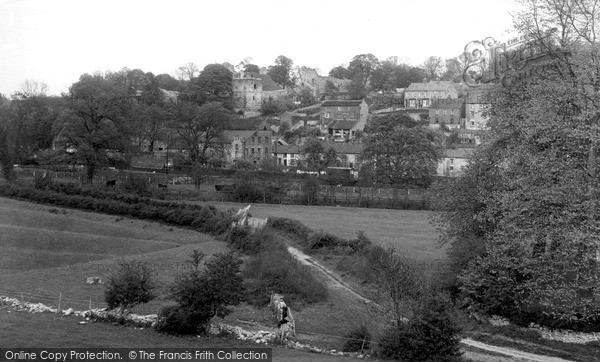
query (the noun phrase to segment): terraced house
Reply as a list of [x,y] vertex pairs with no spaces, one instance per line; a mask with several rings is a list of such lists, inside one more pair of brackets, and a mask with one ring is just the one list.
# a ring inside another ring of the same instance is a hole
[[404,97],[405,99],[404,104],[405,108],[428,108],[431,106],[433,99],[456,99],[460,97],[455,83],[450,81],[430,81],[432,82],[416,83],[411,83],[405,90]]

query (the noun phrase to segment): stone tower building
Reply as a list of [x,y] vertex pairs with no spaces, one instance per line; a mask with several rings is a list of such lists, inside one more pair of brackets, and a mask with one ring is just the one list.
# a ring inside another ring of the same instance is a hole
[[262,80],[257,74],[251,73],[242,73],[240,76],[233,79],[233,95],[234,107],[236,111],[242,111],[244,118],[252,117],[260,115],[260,110],[262,102],[262,92],[263,94]]

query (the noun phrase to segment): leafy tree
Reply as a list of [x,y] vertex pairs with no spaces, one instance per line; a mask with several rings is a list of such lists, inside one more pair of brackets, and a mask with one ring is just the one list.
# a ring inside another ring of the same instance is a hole
[[427,76],[430,80],[437,80],[441,76],[444,71],[444,63],[441,57],[437,56],[429,56],[422,65],[423,70],[424,69]]
[[349,73],[348,69],[340,65],[335,67],[330,70],[329,75],[330,76],[339,79],[348,79],[349,75]]
[[194,102],[198,105],[202,105],[209,102],[221,102],[224,107],[228,109],[232,109],[233,85],[233,73],[221,64],[208,64],[203,70],[198,77],[193,78],[190,84],[189,90],[183,99]]
[[193,164],[199,163],[204,164],[208,163],[210,159],[219,156],[219,146],[218,139],[222,132],[228,125],[232,117],[231,111],[223,107],[222,103],[216,102],[210,102],[200,106],[196,104],[187,102],[181,102],[175,108],[173,126],[181,139],[185,143],[190,159]]
[[476,244],[481,251],[475,255],[457,253],[465,262],[459,276],[460,286],[470,307],[491,313],[498,313],[521,323],[532,321],[558,327],[577,329],[597,329],[600,311],[595,295],[599,293],[600,282],[598,272],[599,249],[598,188],[599,184],[597,150],[599,131],[600,97],[598,83],[600,72],[596,34],[598,25],[591,20],[599,9],[595,2],[583,0],[564,3],[542,0],[524,2],[524,11],[515,17],[516,28],[529,38],[533,46],[544,51],[543,61],[510,64],[513,71],[505,75],[503,84],[493,93],[489,124],[491,131],[489,140],[467,167],[465,174],[445,191],[457,195],[466,195],[468,187],[472,193],[453,212],[455,197],[448,197],[441,207],[450,210],[442,215],[443,240],[451,241],[453,250],[464,251]]
[[260,69],[257,65],[253,64],[246,64],[244,67],[244,72],[247,73],[254,73],[258,74],[260,73]]
[[404,361],[461,361],[460,340],[459,336],[461,329],[452,316],[450,304],[447,299],[438,295],[428,297],[417,310],[414,315],[407,323],[403,323],[389,329],[379,341],[378,353],[382,358]]
[[316,138],[310,138],[302,150],[304,157],[304,161],[309,169],[310,169],[321,174],[327,167],[336,165],[339,162],[337,152],[333,148],[325,149],[324,145]]
[[158,83],[159,88],[162,88],[166,90],[172,91],[176,91],[180,90],[181,84],[175,79],[168,74],[164,73],[156,76],[155,78]]
[[458,82],[458,83],[462,81],[463,74],[465,67],[465,59],[464,55],[459,56],[461,57],[452,58],[445,60],[445,70],[441,77],[442,80]]
[[108,278],[105,290],[105,300],[110,310],[118,308],[120,317],[127,315],[134,306],[151,301],[155,298],[154,290],[156,289],[156,284],[153,278],[153,274],[152,270],[148,264],[136,261],[130,261],[121,263],[118,272],[111,274]]
[[80,80],[72,85],[69,93],[66,97],[67,107],[60,115],[55,128],[60,140],[64,146],[70,146],[75,148],[74,158],[86,166],[88,179],[91,181],[98,167],[116,158],[125,151],[130,142],[127,134],[122,131],[126,128],[122,125],[122,114],[131,107],[131,98],[124,89],[115,86],[99,74],[93,76],[85,74],[80,77]]
[[[169,309],[163,315],[172,319],[158,323],[158,329],[170,332],[191,333],[196,333],[200,330],[207,331],[208,324],[212,318],[217,317],[223,318],[232,312],[230,306],[237,305],[241,302],[244,295],[244,287],[240,267],[243,261],[230,253],[217,253],[206,262],[204,271],[198,268],[203,256],[200,252],[192,256],[192,263],[196,266],[188,273],[177,276],[175,283],[171,289],[171,296],[178,304],[175,310]],[[175,312],[176,317],[172,318]]]
[[366,125],[364,147],[361,154],[362,168],[368,169],[377,184],[397,187],[404,186],[428,186],[431,182],[436,173],[437,163],[439,156],[439,148],[435,142],[435,137],[432,131],[419,126],[418,122],[407,116],[388,116],[380,118],[375,118]]
[[379,67],[379,60],[374,55],[369,53],[370,54],[363,54],[357,55],[353,57],[349,64],[348,69],[348,74],[347,78],[354,80],[356,79],[362,81],[364,87],[367,87],[371,78],[373,71]]
[[291,76],[291,72],[293,64],[292,60],[280,54],[275,61],[275,65],[269,67],[267,73],[276,83],[281,84],[284,88],[287,86],[291,86],[295,83]]
[[338,87],[337,87],[333,81],[329,80],[327,80],[325,84],[325,92],[327,93],[331,93],[339,91]]
[[356,74],[352,80],[349,86],[349,91],[351,100],[352,99],[363,99],[366,97],[367,93],[367,89],[363,80],[363,76],[360,74]]

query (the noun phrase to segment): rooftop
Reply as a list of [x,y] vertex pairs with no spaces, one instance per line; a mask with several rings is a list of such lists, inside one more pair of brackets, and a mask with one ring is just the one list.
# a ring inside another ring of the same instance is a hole
[[327,100],[329,101],[324,101],[321,105],[321,107],[325,107],[344,106],[359,106],[362,104],[363,100]]

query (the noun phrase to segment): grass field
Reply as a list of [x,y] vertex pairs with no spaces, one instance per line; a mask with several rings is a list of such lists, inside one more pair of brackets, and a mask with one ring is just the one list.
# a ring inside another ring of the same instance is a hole
[[[71,298],[74,309],[87,309],[90,298],[94,306],[101,307],[104,303],[104,288],[100,285],[85,285],[85,277],[96,276],[105,279],[110,273],[118,270],[121,262],[132,259],[146,262],[155,270],[158,281],[165,285],[171,282],[177,273],[185,270],[189,266],[184,262],[195,248],[209,255],[227,250],[225,244],[207,235],[188,230],[150,222],[87,212],[52,207],[8,199],[0,198],[0,292],[14,292],[17,297],[24,291],[26,300],[57,303],[60,291],[66,300]],[[156,305],[145,306],[146,312],[156,313]],[[37,295],[39,300],[32,296],[27,299],[27,293]],[[67,308],[69,302],[65,301],[63,305]]]
[[[62,308],[87,309],[91,298],[93,307],[104,307],[104,286],[85,284],[85,277],[98,276],[104,279],[111,272],[116,271],[122,259],[134,259],[148,262],[155,269],[157,278],[162,286],[156,301],[135,308],[133,312],[145,314],[154,313],[166,302],[166,289],[176,274],[188,267],[183,262],[196,249],[208,254],[227,250],[225,243],[203,234],[157,223],[42,205],[9,199],[0,198],[0,294],[12,294],[20,299],[22,291],[24,299],[57,306],[60,291],[62,295]],[[275,216],[296,218],[311,228],[324,230],[345,237],[354,237],[357,230],[364,230],[374,241],[406,250],[412,250],[415,256],[429,261],[442,260],[445,252],[435,243],[435,231],[428,223],[429,213],[392,210],[266,205],[255,205],[250,212],[260,217]],[[339,349],[344,340],[332,336],[343,336],[352,328],[364,324],[376,331],[383,322],[362,303],[338,290],[331,290],[328,302],[305,306],[294,311],[299,333],[304,334],[304,340],[319,346]],[[37,341],[48,341],[50,346],[65,346],[60,341],[68,334],[82,345],[106,345],[84,333],[80,335],[71,329],[94,328],[94,333],[110,333],[112,327],[101,324],[80,326],[67,318],[19,313],[25,319],[21,325],[13,314],[3,311],[0,318],[1,341],[19,341],[30,322],[39,328],[29,334]],[[267,309],[241,305],[226,321],[236,325],[248,321],[267,326],[275,325],[273,317]],[[138,346],[135,336],[142,336],[142,346],[146,338],[164,338],[149,331],[143,333],[115,326],[115,341],[107,336],[100,339],[116,346]],[[233,203],[217,203],[218,207],[225,209],[241,206]],[[157,345],[176,346],[181,340],[172,343],[161,340]],[[51,336],[48,340],[41,337],[44,331]],[[324,357],[310,354],[310,359]]]
[[[375,243],[386,246],[390,246],[407,253],[419,260],[430,262],[443,261],[446,257],[446,251],[437,241],[438,233],[430,222],[432,211],[377,209],[342,207],[290,205],[258,204],[253,204],[250,210],[251,216],[264,218],[272,216],[296,219],[314,230],[322,230],[346,238],[352,238],[356,236],[357,231],[362,230]],[[248,205],[239,203],[221,202],[211,204],[224,210],[232,208],[238,209]]]

